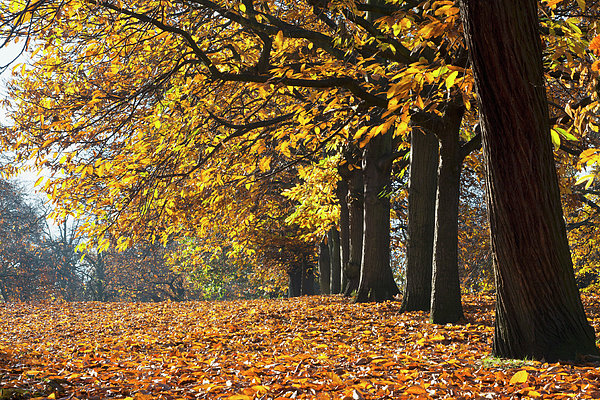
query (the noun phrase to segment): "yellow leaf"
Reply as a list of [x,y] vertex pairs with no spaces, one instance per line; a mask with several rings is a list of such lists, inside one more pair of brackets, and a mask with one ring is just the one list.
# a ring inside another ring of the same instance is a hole
[[514,385],[512,384],[517,384],[526,382],[528,380],[528,376],[529,376],[528,372],[524,370],[521,370],[514,374],[510,380],[509,384]]
[[255,385],[250,388],[256,392],[260,393],[264,393],[268,392],[269,388],[269,386],[261,385]]
[[577,0],[577,2],[579,6],[582,10],[583,11],[585,11],[586,7],[585,0]]
[[416,100],[416,103],[417,107],[421,109],[425,108],[424,102],[423,101],[421,97],[419,95]]
[[239,7],[240,11],[242,12],[246,12],[246,6],[244,4],[240,4]]
[[417,385],[407,388],[405,391],[406,394],[418,394],[416,395],[423,394],[427,394],[427,393],[426,389],[421,386]]
[[591,40],[589,45],[589,49],[592,50],[595,55],[600,56],[600,35],[598,35]]
[[280,48],[283,44],[284,37],[282,31],[279,31],[276,36],[274,42],[275,47]]
[[448,90],[449,89],[454,85],[454,84],[459,72],[457,71],[453,71],[446,79],[445,83]]
[[586,189],[590,187],[593,182],[595,177],[594,174],[589,174],[579,178],[575,183],[575,185],[578,185],[584,182],[586,182],[586,186],[585,187]]
[[533,391],[528,391],[527,395],[530,397],[541,397],[541,394],[539,392],[532,390]]
[[252,398],[251,396],[240,394],[236,394],[238,395],[233,395],[228,397],[227,399],[230,400],[251,400]]
[[289,158],[290,156],[291,158],[291,153],[289,149],[290,143],[287,141],[283,142],[282,142],[279,147],[279,151],[285,156]]
[[560,137],[558,133],[555,129],[551,129],[551,136],[553,145],[555,150],[557,150],[559,147],[560,149]]
[[560,3],[564,0],[547,0],[546,2],[550,8],[554,9],[558,3]]
[[259,163],[259,169],[262,171],[260,172],[265,172],[269,170],[270,169],[271,157],[269,156],[264,156]]

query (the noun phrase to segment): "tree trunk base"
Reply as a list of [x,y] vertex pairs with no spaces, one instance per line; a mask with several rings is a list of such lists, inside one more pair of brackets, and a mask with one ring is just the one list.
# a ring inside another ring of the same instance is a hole
[[413,293],[412,297],[407,294],[404,295],[401,303],[400,312],[422,311],[429,312],[431,303],[430,294],[428,292],[426,296],[418,296],[417,294]]
[[373,287],[359,290],[354,303],[380,302],[389,301],[395,300],[395,296],[400,293],[397,287]]
[[442,325],[448,324],[452,324],[460,322],[465,320],[464,314],[461,307],[460,309],[450,310],[448,312],[440,311],[434,315],[432,314],[430,318],[430,323]]
[[355,278],[351,278],[347,280],[346,286],[343,293],[345,297],[349,297],[352,296],[352,293],[358,290],[359,284],[359,279],[360,278],[356,277]]

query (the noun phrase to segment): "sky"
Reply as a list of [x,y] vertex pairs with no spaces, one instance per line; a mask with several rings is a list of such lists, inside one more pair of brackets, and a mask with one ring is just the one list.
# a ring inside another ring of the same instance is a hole
[[[12,67],[16,64],[23,61],[22,57],[14,63],[6,68],[3,68],[9,63],[19,54],[21,47],[19,44],[11,44],[6,47],[0,48],[0,70],[3,70],[0,74],[0,96],[5,97],[6,95],[6,81],[10,78],[12,71]],[[0,117],[3,123],[5,122],[5,115],[4,110],[0,110]]]
[[[40,176],[47,175],[44,171],[25,171],[14,178],[22,187],[29,196],[30,201],[35,202],[46,202],[49,198],[44,194],[39,192],[35,189],[34,185]],[[7,96],[7,88],[6,84],[12,74],[12,70],[15,65],[27,61],[26,57],[21,56],[0,73],[0,98],[3,99]],[[22,46],[18,44],[13,44],[4,48],[0,48],[0,68],[5,66],[18,56]],[[10,121],[7,116],[6,110],[0,107],[0,125],[9,125]],[[52,235],[56,235],[58,231],[58,227],[53,220],[47,220],[49,230]]]
[[[6,84],[10,79],[12,72],[14,66],[25,61],[25,57],[20,57],[7,67],[3,68],[20,54],[21,44],[11,44],[6,47],[0,48],[0,98],[4,99],[7,95],[7,89]],[[17,177],[27,191],[32,194],[35,194],[34,185],[39,176],[39,172],[24,172]],[[0,125],[8,125],[12,122],[7,117],[6,109],[0,107]]]

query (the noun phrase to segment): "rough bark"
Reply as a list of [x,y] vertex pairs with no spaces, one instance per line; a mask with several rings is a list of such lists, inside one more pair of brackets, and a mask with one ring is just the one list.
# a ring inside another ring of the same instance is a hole
[[[391,300],[400,292],[395,282],[390,264],[390,204],[388,196],[391,170],[392,130],[387,133],[378,135],[370,140],[366,147],[363,160],[364,196],[364,221],[363,246],[360,281],[356,301],[359,302]],[[385,163],[380,160],[391,160]]]
[[548,109],[544,85],[537,17],[538,5],[536,1],[501,0],[490,2],[475,0],[461,0],[461,11],[466,40],[469,46],[478,96],[486,171],[486,184],[490,224],[492,253],[497,291],[495,331],[492,352],[498,357],[544,359],[548,361],[573,359],[582,354],[598,353],[594,343],[594,332],[587,321],[575,281],[562,213],[549,129]]
[[288,272],[288,296],[289,298],[301,296],[302,292],[302,268],[298,266],[293,266]]
[[363,242],[364,218],[364,187],[362,170],[358,169],[354,169],[351,176],[348,200],[350,233],[349,242],[349,261],[345,272],[346,280],[346,286],[344,290],[344,295],[349,296],[358,289],[360,277]]
[[310,296],[315,294],[315,280],[314,267],[305,260],[302,266],[302,281],[301,294]]
[[339,222],[340,228],[339,232],[340,244],[340,261],[341,265],[340,278],[340,292],[343,292],[343,289],[346,285],[346,272],[348,268],[350,246],[349,239],[350,234],[349,219],[349,209],[347,199],[349,190],[348,177],[346,176],[342,176],[342,180],[338,184],[336,194],[340,207],[340,218]]
[[458,221],[460,181],[462,163],[461,148],[459,139],[460,129],[463,113],[462,106],[448,104],[440,124],[435,128],[439,141],[439,164],[437,182],[438,182],[435,211],[435,229],[433,251],[433,267],[430,322],[439,324],[454,323],[464,318],[462,307],[458,266]]
[[319,282],[320,290],[321,294],[330,294],[330,277],[331,273],[330,266],[330,257],[329,248],[325,239],[323,239],[319,245],[319,255],[318,259],[319,273]]
[[436,199],[438,156],[438,139],[433,133],[426,134],[415,128],[411,134],[410,173],[408,195],[408,232],[406,278],[403,293],[401,311],[429,311],[431,303],[433,244],[435,224],[435,205]]
[[2,296],[2,300],[5,302],[9,302],[10,300],[10,299],[6,290],[4,286],[5,285],[0,284],[0,295]]
[[330,280],[330,294],[337,294],[341,293],[341,280],[342,276],[341,265],[340,242],[340,237],[339,232],[336,227],[329,229],[328,236],[328,243],[330,254],[331,275]]

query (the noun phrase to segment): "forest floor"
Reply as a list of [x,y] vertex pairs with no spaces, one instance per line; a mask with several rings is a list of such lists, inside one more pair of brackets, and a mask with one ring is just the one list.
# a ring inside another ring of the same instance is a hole
[[[526,398],[600,398],[600,364],[560,364],[494,359],[489,356],[492,335],[493,299],[489,296],[468,296],[463,299],[467,322],[456,325],[431,325],[425,312],[399,313],[399,302],[359,305],[338,296],[276,300],[164,303],[80,303],[0,304],[0,399],[137,399],[342,399],[465,398],[469,399]],[[589,317],[598,333],[600,329],[600,302],[592,297],[584,299]]]

